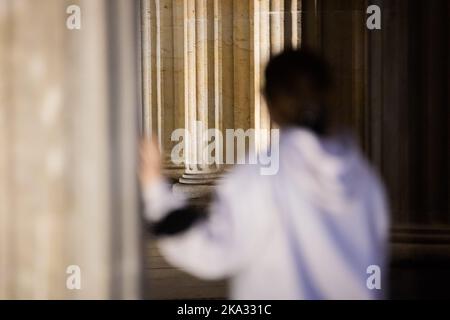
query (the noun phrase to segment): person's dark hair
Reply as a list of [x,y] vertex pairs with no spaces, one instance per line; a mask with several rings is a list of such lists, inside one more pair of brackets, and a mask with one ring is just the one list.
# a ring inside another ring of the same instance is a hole
[[325,105],[327,96],[332,84],[331,75],[328,65],[321,57],[306,49],[287,49],[287,50],[273,57],[269,62],[265,71],[265,81],[264,94],[268,103],[270,113],[275,122],[282,126],[300,126],[307,127],[319,134],[323,133],[327,130],[328,122],[328,113]]

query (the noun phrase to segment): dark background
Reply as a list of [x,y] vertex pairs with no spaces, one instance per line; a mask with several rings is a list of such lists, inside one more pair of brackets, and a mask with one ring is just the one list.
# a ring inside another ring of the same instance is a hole
[[[377,1],[351,0],[305,0],[303,4],[303,36],[302,43],[320,50],[331,63],[336,75],[335,107],[342,119],[355,129],[366,153],[384,178],[390,198],[392,221],[390,287],[390,298],[425,298],[450,297],[450,267],[449,156],[449,16],[450,1],[444,0],[381,0]],[[371,4],[378,4],[382,11],[382,30],[368,30],[361,21],[367,19],[366,8]]]

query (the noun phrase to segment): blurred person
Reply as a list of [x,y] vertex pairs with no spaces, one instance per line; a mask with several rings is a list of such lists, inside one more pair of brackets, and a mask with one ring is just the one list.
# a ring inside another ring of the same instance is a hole
[[379,266],[383,279],[385,274],[388,221],[387,205],[382,184],[347,131],[335,119],[329,100],[332,81],[328,65],[319,57],[305,49],[295,50],[290,49],[272,58],[266,67],[264,93],[271,117],[280,127],[279,172],[271,176],[261,175],[257,165],[239,165],[218,184],[215,198],[206,214],[191,206],[179,196],[172,194],[168,183],[162,178],[158,149],[155,143],[143,143],[141,150],[141,162],[140,177],[146,209],[146,216],[158,240],[161,251],[170,263],[202,279],[230,278],[230,297],[234,299],[366,299],[383,298],[385,287],[370,289],[367,284],[369,266]]

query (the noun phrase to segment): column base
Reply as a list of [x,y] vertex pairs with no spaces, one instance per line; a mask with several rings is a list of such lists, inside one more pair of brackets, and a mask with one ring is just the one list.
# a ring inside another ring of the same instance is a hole
[[185,170],[184,166],[164,166],[162,170],[162,172],[163,176],[170,180],[172,183],[176,183],[183,174]]
[[216,181],[220,178],[220,174],[216,172],[204,173],[187,173],[185,172],[178,181],[182,184],[191,185],[214,185]]
[[179,182],[173,185],[173,192],[176,194],[180,194],[190,200],[204,204],[208,203],[214,191],[215,185],[222,175],[216,172],[212,172],[210,173],[184,173],[179,180]]

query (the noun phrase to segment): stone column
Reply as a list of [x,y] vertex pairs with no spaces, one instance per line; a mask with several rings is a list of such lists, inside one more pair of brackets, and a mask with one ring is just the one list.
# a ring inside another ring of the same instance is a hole
[[[298,19],[291,18],[291,26],[284,21],[286,10],[289,17],[298,15],[298,1],[266,0],[224,1],[188,0],[184,3],[186,7],[185,66],[185,91],[185,125],[191,134],[187,147],[187,162],[185,172],[173,189],[178,192],[185,192],[192,197],[200,197],[209,191],[225,166],[205,165],[202,161],[202,150],[206,137],[202,136],[203,129],[198,127],[199,121],[209,128],[221,129],[225,139],[225,129],[263,129],[270,130],[272,126],[266,105],[261,93],[264,68],[271,55],[278,52],[287,45],[296,46],[299,42]],[[252,146],[256,151],[269,147],[269,137],[256,135]],[[289,33],[285,33],[285,25],[288,25]],[[225,153],[225,145],[220,150]]]
[[[167,175],[179,181],[174,187],[175,192],[183,192],[192,197],[199,197],[208,192],[226,165],[208,164],[204,161],[205,146],[212,140],[203,135],[206,129],[217,128],[225,135],[225,129],[271,129],[272,125],[261,91],[264,68],[271,55],[290,45],[295,46],[299,43],[298,0],[247,0],[241,1],[197,0],[172,1],[166,0],[142,0],[143,68],[144,133],[149,136],[151,132],[157,134],[164,157],[164,165]],[[183,171],[171,162],[170,153],[175,143],[169,140],[172,131],[185,127],[189,133],[184,156],[186,162]],[[255,136],[253,148],[258,151],[269,146],[270,142],[268,136]],[[215,149],[225,153],[225,145],[220,145]]]
[[[81,30],[68,30],[66,26],[67,8],[72,2],[59,0],[21,1],[5,0],[0,3],[0,179],[0,298],[19,299],[78,299],[139,298],[140,291],[139,213],[137,209],[137,184],[135,176],[137,91],[135,56],[136,50],[135,1],[123,0],[87,0],[75,1],[81,10]],[[70,290],[66,286],[68,266],[80,267],[81,290]]]
[[271,50],[272,54],[276,54],[282,50],[284,46],[284,21],[285,15],[284,4],[285,0],[271,0],[270,6],[271,6],[270,22],[270,26]]
[[218,49],[216,36],[218,31],[217,15],[219,8],[219,1],[195,0],[189,0],[185,1],[186,9],[186,39],[185,50],[186,67],[185,71],[187,82],[185,89],[185,96],[187,100],[185,104],[185,126],[189,134],[186,144],[186,164],[185,171],[178,184],[174,185],[174,191],[183,193],[192,198],[200,198],[211,192],[213,183],[219,176],[219,167],[215,164],[206,163],[205,154],[208,141],[206,130],[210,128],[215,128],[220,122],[220,113],[217,96],[218,92],[217,87],[218,65]]
[[173,180],[177,180],[183,172],[183,166],[175,164],[171,161],[170,154],[174,144],[171,140],[172,132],[176,129],[184,127],[184,102],[181,95],[184,83],[181,82],[183,69],[180,63],[180,51],[182,51],[183,41],[181,36],[184,29],[182,22],[184,21],[180,7],[182,8],[182,2],[174,0],[141,0],[142,68],[143,94],[143,122],[142,126],[144,135],[148,137],[155,134],[159,143],[163,158],[163,166],[165,175]]

